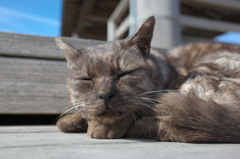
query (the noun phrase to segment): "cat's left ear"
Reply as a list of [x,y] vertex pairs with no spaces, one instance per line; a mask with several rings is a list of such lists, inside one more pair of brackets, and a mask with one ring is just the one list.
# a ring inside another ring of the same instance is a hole
[[150,17],[144,21],[144,22],[141,26],[132,36],[128,38],[128,42],[129,42],[134,45],[135,43],[137,48],[138,49],[142,52],[144,56],[147,56],[149,54],[150,50],[151,41],[153,36],[154,27],[155,23],[155,18],[156,17],[152,16]]
[[59,49],[63,50],[63,51],[65,54],[67,61],[71,61],[75,59],[78,53],[78,51],[74,48],[68,44],[62,41],[62,39],[60,37],[56,36],[55,40],[57,45],[59,48]]

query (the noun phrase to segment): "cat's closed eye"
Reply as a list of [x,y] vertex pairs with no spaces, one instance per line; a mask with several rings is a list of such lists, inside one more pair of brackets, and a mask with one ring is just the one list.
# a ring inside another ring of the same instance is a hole
[[92,78],[87,77],[83,77],[81,78],[75,78],[75,80],[86,81],[92,81]]
[[117,82],[120,78],[124,78],[123,77],[130,74],[134,72],[134,70],[126,72],[125,72],[118,75],[117,75],[116,80]]
[[90,78],[83,78],[80,80],[87,81],[92,81],[92,79]]

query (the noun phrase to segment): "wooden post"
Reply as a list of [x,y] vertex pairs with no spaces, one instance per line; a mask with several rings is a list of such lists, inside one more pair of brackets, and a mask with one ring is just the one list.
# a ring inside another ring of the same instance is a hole
[[[153,39],[151,44],[154,47],[168,48],[167,49],[180,45],[181,34],[180,30],[179,17],[179,0],[131,0],[130,3],[130,30],[132,35],[132,33],[133,27],[138,28],[140,27],[144,20],[150,16],[154,15],[156,19],[156,21]],[[135,21],[131,20],[135,18]],[[134,25],[136,26],[131,26]]]

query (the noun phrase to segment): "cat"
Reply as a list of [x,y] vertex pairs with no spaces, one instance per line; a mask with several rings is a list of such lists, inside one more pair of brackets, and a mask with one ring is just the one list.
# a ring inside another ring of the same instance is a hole
[[58,37],[56,37],[56,43],[66,56],[69,74],[66,87],[73,105],[70,109],[77,108],[76,112],[62,117],[57,121],[57,125],[60,130],[64,132],[86,132],[90,137],[100,139],[127,138],[132,138],[153,139],[159,141],[188,142],[192,143],[207,142],[219,142],[240,143],[240,47],[231,44],[209,43],[193,43],[173,49],[164,54],[152,49],[150,45],[153,34],[155,22],[155,17],[151,15],[133,35],[126,39],[122,40],[118,40],[80,50],[75,49],[70,45],[64,42]]

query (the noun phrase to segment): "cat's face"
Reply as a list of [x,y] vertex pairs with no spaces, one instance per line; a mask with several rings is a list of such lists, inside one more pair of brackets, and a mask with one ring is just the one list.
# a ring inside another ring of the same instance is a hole
[[88,48],[78,51],[74,49],[59,39],[57,41],[59,47],[63,49],[66,55],[68,61],[69,77],[67,81],[67,89],[70,95],[72,104],[80,103],[79,111],[85,118],[90,119],[100,117],[118,117],[125,113],[136,111],[141,106],[151,104],[147,101],[142,101],[139,95],[146,92],[161,88],[160,82],[158,80],[160,75],[154,62],[149,59],[149,53],[150,45],[154,23],[154,18],[149,18],[143,25],[133,36],[125,40],[112,42]]

